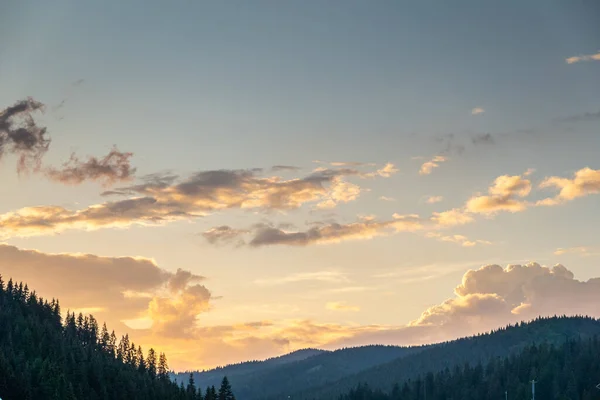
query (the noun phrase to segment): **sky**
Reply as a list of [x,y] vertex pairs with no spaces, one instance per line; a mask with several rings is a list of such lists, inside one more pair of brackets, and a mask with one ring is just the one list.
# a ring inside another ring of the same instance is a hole
[[467,0],[452,2],[344,1],[252,1],[204,2],[139,0],[101,2],[21,0],[0,3],[0,274],[25,281],[43,297],[61,299],[62,310],[90,313],[139,345],[165,351],[173,370],[199,369],[274,356],[305,347],[333,348],[374,343],[409,345],[453,339],[540,315],[585,314],[600,317],[599,229],[600,223],[600,31],[598,2],[507,1],[496,4]]

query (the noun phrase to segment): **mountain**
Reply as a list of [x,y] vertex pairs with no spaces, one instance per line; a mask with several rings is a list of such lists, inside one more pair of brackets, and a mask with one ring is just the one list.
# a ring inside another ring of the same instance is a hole
[[[300,388],[316,388],[336,381],[344,377],[422,350],[421,347],[408,347],[372,345],[331,351],[313,350],[315,349],[302,350],[280,357],[260,362],[252,362],[232,365],[205,372],[194,372],[193,376],[197,385],[201,387],[212,385],[215,380],[226,374],[235,388],[237,398],[241,400],[260,400],[270,397],[287,399],[287,395],[296,392]],[[177,381],[187,382],[190,372],[178,374]]]
[[93,316],[86,317],[68,313],[63,324],[58,300],[46,301],[22,283],[16,284],[10,279],[6,285],[0,276],[0,399],[84,400],[114,399],[175,400],[191,399],[190,394],[169,379],[166,357],[162,354],[158,355],[151,348],[146,356],[124,335],[118,344],[114,332],[110,335],[105,325],[100,330]]
[[269,358],[263,361],[250,361],[219,367],[206,371],[188,371],[181,373],[172,374],[172,378],[178,383],[188,384],[190,374],[192,372],[196,386],[202,388],[220,384],[223,376],[227,376],[229,380],[238,380],[242,376],[255,373],[275,367],[294,362],[301,361],[316,355],[327,353],[327,351],[318,349],[309,349],[298,350],[278,357]]
[[570,339],[558,346],[553,344],[529,345],[511,357],[495,358],[485,364],[469,365],[458,365],[451,369],[447,368],[437,373],[430,373],[394,386],[391,391],[386,393],[362,383],[348,393],[339,397],[339,400],[415,400],[440,399],[483,400],[496,400],[502,398],[521,400],[528,400],[532,398],[532,380],[535,380],[535,396],[540,399],[573,400],[577,399],[586,400],[598,399],[599,392],[596,386],[600,380],[600,336],[584,339]]
[[341,393],[346,393],[360,383],[367,383],[371,388],[389,392],[396,383],[401,383],[430,372],[434,373],[458,365],[484,363],[492,359],[517,353],[530,344],[538,343],[560,344],[571,338],[589,338],[600,334],[600,320],[586,317],[553,317],[551,318],[539,318],[528,323],[520,323],[488,333],[425,347],[420,352],[403,357],[342,378],[318,387],[310,386],[298,387],[298,390],[288,394],[293,399],[336,399]]

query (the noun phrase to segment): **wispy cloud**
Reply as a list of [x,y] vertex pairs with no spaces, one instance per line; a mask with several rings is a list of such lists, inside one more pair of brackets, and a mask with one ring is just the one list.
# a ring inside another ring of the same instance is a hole
[[392,202],[396,201],[396,199],[391,197],[385,196],[381,196],[380,195],[379,200],[385,201]]
[[253,280],[255,284],[269,286],[311,281],[315,282],[344,283],[348,282],[349,280],[345,273],[340,271],[328,270],[323,271],[298,273],[280,277],[265,278]]
[[17,168],[19,172],[26,172],[31,170],[35,170],[40,168],[42,158],[49,148],[50,140],[47,136],[47,131],[45,127],[41,127],[37,125],[34,119],[34,113],[43,111],[44,105],[32,98],[28,98],[17,102],[13,105],[6,108],[0,112],[0,159],[6,153],[15,154],[18,158]]
[[472,115],[480,115],[485,113],[485,110],[483,108],[479,107],[476,107],[472,109],[471,112]]
[[85,161],[80,160],[73,152],[68,162],[64,163],[61,169],[50,167],[45,169],[45,173],[48,178],[61,183],[73,185],[77,185],[87,181],[99,181],[105,186],[109,186],[119,182],[124,182],[133,179],[136,169],[131,166],[130,159],[134,153],[128,153],[120,152],[115,146],[107,155],[99,159],[95,157],[91,156]]
[[600,61],[600,52],[594,54],[580,55],[574,56],[566,58],[565,61],[568,64],[572,64],[580,62],[593,61]]
[[428,196],[426,200],[427,203],[429,204],[433,204],[438,203],[443,201],[443,196]]
[[332,311],[352,312],[356,312],[360,311],[360,307],[356,306],[349,305],[344,302],[328,302],[326,305],[326,309]]
[[479,245],[491,245],[492,243],[486,240],[471,240],[465,236],[456,234],[452,235],[444,235],[438,232],[429,232],[424,235],[429,238],[434,238],[440,241],[445,242],[449,242],[453,243],[458,244],[464,247],[473,247]]

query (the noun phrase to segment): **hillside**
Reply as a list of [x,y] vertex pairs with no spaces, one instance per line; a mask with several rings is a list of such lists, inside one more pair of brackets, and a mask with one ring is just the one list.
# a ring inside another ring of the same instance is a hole
[[532,398],[532,380],[536,381],[535,385],[536,399],[576,399],[587,400],[598,399],[599,392],[596,386],[600,380],[600,336],[585,339],[571,339],[557,346],[552,344],[530,345],[510,357],[496,358],[485,364],[469,365],[458,365],[453,368],[447,368],[437,373],[430,373],[402,384],[396,384],[389,393],[373,389],[367,385],[359,385],[348,393],[339,397],[339,400],[413,400],[438,399],[483,400],[495,400],[508,397],[512,400],[528,400]]
[[302,349],[280,356],[267,359],[263,361],[250,361],[219,367],[206,371],[188,371],[171,375],[177,383],[188,383],[190,373],[193,374],[196,386],[203,388],[203,387],[216,386],[220,384],[223,376],[227,376],[229,380],[238,380],[240,376],[255,373],[286,364],[304,360],[310,357],[324,353],[328,351],[317,349]]
[[58,300],[49,302],[39,297],[22,283],[16,284],[11,280],[5,285],[0,276],[0,398],[5,399],[83,400],[112,399],[176,400],[191,399],[190,392],[179,387],[169,379],[167,360],[164,354],[159,355],[151,348],[146,355],[125,336],[118,342],[114,332],[110,335],[105,325],[100,329],[94,317],[68,313],[63,324]]
[[[392,346],[364,346],[314,354],[301,360],[291,361],[290,356],[296,353],[262,362],[244,363],[205,372],[194,372],[194,380],[204,386],[214,381],[214,373],[221,377],[226,374],[234,387],[238,399],[245,400],[261,400],[271,396],[278,398],[285,397],[301,388],[315,388],[338,380],[344,377],[421,350],[417,347],[411,348]],[[184,380],[187,375],[179,374],[178,380]],[[280,359],[287,361],[282,363]],[[306,354],[304,350],[301,354]]]
[[521,323],[488,333],[427,347],[420,352],[382,364],[356,374],[349,375],[339,380],[317,388],[300,389],[290,394],[293,399],[334,399],[353,388],[359,383],[367,383],[372,389],[380,389],[386,392],[390,391],[395,383],[403,382],[429,372],[435,372],[467,363],[474,365],[480,362],[486,362],[495,357],[502,357],[516,353],[532,343],[548,343],[559,344],[570,338],[585,338],[600,334],[600,320],[584,317],[556,317],[552,318],[542,318],[526,323]]

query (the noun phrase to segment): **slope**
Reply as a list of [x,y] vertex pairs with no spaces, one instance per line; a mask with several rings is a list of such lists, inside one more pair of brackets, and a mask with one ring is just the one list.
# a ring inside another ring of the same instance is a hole
[[420,353],[409,355],[395,360],[343,378],[335,382],[316,388],[302,388],[290,394],[292,399],[333,399],[355,387],[357,383],[366,383],[372,388],[390,391],[395,383],[400,383],[428,372],[435,372],[461,364],[468,363],[472,365],[481,362],[485,362],[495,357],[504,356],[517,352],[532,343],[561,343],[570,338],[589,337],[600,334],[600,320],[586,317],[554,317],[552,318],[539,318],[528,323],[520,323],[488,333],[431,346],[423,349]]
[[185,393],[175,384],[169,380],[166,359],[161,353],[158,364],[154,350],[149,351],[150,357],[144,358],[140,347],[136,347],[125,335],[118,344],[114,332],[110,336],[104,325],[101,331],[93,316],[85,317],[67,313],[64,326],[61,318],[59,302],[55,300],[48,302],[29,291],[27,285],[15,284],[11,280],[5,285],[0,276],[0,397],[4,399],[94,400],[99,399],[145,399],[181,399]]
[[598,397],[598,390],[596,386],[600,380],[600,337],[594,336],[593,338],[569,340],[558,346],[545,344],[528,346],[513,356],[494,359],[484,365],[460,365],[434,374],[430,373],[399,385],[395,385],[391,392],[385,393],[379,390],[374,390],[367,385],[360,385],[345,395],[341,396],[339,400],[416,400],[427,399],[495,400],[503,397],[520,400],[529,400],[532,396],[531,380],[535,380],[536,397],[542,399],[574,399],[591,400]]

